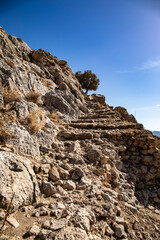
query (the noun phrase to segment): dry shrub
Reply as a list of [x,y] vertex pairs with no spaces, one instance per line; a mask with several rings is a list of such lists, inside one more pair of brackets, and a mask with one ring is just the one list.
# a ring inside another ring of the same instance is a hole
[[54,85],[55,84],[51,81],[46,80],[48,79],[43,79],[42,82],[44,86],[49,87]]
[[58,121],[59,120],[59,116],[58,113],[57,113],[53,111],[51,115],[50,113],[48,116],[50,119],[50,120],[54,121]]
[[67,65],[67,61],[63,60],[59,60],[59,62],[58,63],[60,67],[63,67]]
[[10,103],[14,101],[20,102],[21,100],[21,96],[19,92],[15,89],[11,90],[12,89],[5,88],[3,92],[3,98],[5,103]]
[[41,94],[37,92],[33,91],[31,91],[26,95],[27,101],[32,102],[38,104],[40,99]]
[[1,124],[1,121],[0,123],[0,140],[1,144],[5,144],[7,141],[8,140],[13,136],[7,131],[7,130],[5,125]]
[[21,38],[17,37],[17,40],[22,43],[23,43],[23,40]]
[[42,81],[44,86],[47,87],[48,87],[48,82],[43,80],[44,81]]
[[17,120],[16,116],[12,114],[8,113],[1,112],[0,115],[0,140],[1,144],[5,144],[12,136],[8,131],[7,128],[7,124],[9,123]]
[[40,107],[38,110],[30,112],[27,117],[28,125],[29,129],[33,132],[37,132],[42,128],[44,127],[45,123],[44,119],[43,121],[42,118],[42,110]]

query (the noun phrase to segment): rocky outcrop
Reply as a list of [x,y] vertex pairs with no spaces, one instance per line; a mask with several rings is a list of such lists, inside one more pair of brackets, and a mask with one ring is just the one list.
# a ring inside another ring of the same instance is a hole
[[13,195],[14,195],[13,202],[13,206],[14,210],[19,208],[21,206],[28,205],[33,203],[38,200],[37,199],[40,192],[39,191],[39,187],[30,161],[26,158],[18,156],[10,152],[5,152],[0,151],[0,198],[1,206],[5,207],[6,208],[9,204],[11,200]]
[[84,97],[83,97],[79,82],[77,80],[71,70],[67,64],[67,62],[63,60],[59,60],[46,51],[40,49],[36,51],[31,49],[19,38],[14,37],[9,35],[0,27],[0,70],[1,82],[2,86],[6,86],[12,89],[16,89],[21,95],[23,99],[26,99],[27,94],[32,91],[40,93],[42,102],[51,112],[54,110],[61,112],[66,119],[66,115],[77,117],[83,110],[83,105]]
[[[58,59],[47,52],[40,49],[36,51],[31,49],[20,39],[9,35],[0,29],[0,75],[1,81],[0,102],[0,220],[5,218],[7,211],[14,213],[9,216],[0,238],[5,239],[19,239],[50,239],[61,240],[68,239],[105,240],[132,239],[136,240],[143,239],[160,239],[160,222],[159,218],[160,210],[160,151],[157,147],[157,140],[151,132],[144,129],[142,124],[137,123],[136,119],[122,107],[113,108],[105,103],[105,97],[99,94],[93,94],[84,98],[79,84],[66,61]],[[13,196],[13,209],[6,210]]]

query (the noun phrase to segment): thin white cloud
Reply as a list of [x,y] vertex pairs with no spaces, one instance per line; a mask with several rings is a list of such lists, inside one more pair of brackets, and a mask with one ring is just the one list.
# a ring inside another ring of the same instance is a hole
[[120,73],[129,73],[134,71],[131,70],[118,70],[115,72]]
[[156,68],[160,68],[160,59],[158,59],[156,60],[148,61],[141,66],[140,69],[140,70],[144,70]]
[[147,70],[160,70],[160,58],[156,58],[158,59],[152,60],[147,61],[140,66],[136,66],[129,70],[121,70],[115,72],[122,73],[129,73],[138,71]]
[[160,107],[160,104],[156,104],[156,107]]

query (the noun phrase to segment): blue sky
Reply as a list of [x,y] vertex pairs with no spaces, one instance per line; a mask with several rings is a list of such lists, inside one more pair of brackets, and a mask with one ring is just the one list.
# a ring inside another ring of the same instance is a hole
[[53,55],[61,59],[65,59],[74,72],[80,70],[91,70],[97,75],[100,80],[100,85],[97,93],[106,95],[106,101],[109,105],[126,107],[129,112],[134,114],[138,121],[144,124],[144,127],[150,130],[160,130],[160,29],[160,5],[158,0],[60,0],[34,0],[22,1],[6,0],[1,2],[0,17],[0,24],[8,34],[14,35],[21,38],[33,49],[37,49],[41,48],[48,51]]

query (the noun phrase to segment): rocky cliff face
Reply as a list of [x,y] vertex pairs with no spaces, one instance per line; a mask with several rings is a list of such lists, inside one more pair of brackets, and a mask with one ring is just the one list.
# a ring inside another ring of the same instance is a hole
[[[113,239],[160,239],[160,221],[159,217],[160,197],[160,152],[156,145],[156,139],[150,131],[146,131],[124,108],[120,107],[113,108],[105,103],[105,96],[94,94],[84,99],[80,85],[69,67],[66,61],[58,59],[47,52],[40,49],[36,51],[30,49],[21,39],[8,35],[1,27],[0,32],[0,78],[1,82],[0,95],[0,213],[1,225],[5,220],[5,225],[0,234],[0,239],[33,239],[78,240],[84,239],[88,240]],[[6,222],[4,216],[9,213]]]

